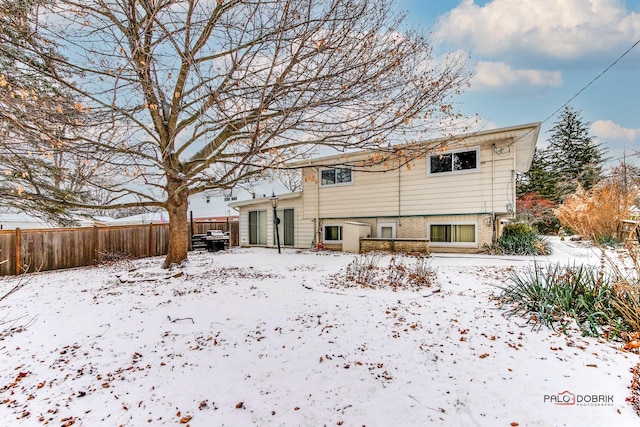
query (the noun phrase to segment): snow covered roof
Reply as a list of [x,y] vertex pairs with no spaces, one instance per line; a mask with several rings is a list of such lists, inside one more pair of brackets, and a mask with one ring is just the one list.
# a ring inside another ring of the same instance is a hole
[[121,218],[115,219],[109,222],[108,225],[126,225],[149,224],[155,224],[166,223],[170,220],[167,212],[161,211],[163,212],[153,212],[135,215]]

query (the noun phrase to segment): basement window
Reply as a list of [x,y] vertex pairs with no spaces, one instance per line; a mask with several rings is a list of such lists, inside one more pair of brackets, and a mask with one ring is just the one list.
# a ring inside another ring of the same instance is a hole
[[342,226],[338,225],[325,225],[323,228],[323,239],[325,243],[335,243],[342,242]]
[[430,224],[429,229],[429,238],[431,243],[458,246],[466,246],[476,244],[477,240],[477,229],[476,224]]

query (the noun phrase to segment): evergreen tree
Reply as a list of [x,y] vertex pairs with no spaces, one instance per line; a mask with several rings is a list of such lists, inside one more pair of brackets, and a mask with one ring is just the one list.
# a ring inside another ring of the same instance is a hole
[[557,186],[558,185],[557,178],[553,173],[553,170],[546,155],[546,151],[541,149],[536,149],[534,153],[532,164],[528,172],[519,176],[517,184],[517,196],[520,198],[529,195],[535,195],[538,197],[549,200],[554,200]]
[[587,191],[602,179],[602,170],[603,158],[605,150],[589,135],[589,123],[584,122],[579,111],[566,107],[550,131],[549,146],[544,149],[537,149],[530,170],[519,178],[517,192],[519,198],[529,194],[534,194],[558,204],[568,195],[575,192],[579,185]]
[[544,154],[549,167],[548,171],[555,176],[556,188],[554,200],[559,201],[568,195],[575,192],[579,184],[584,190],[589,190],[602,179],[602,169],[604,150],[589,134],[590,123],[584,122],[579,111],[566,107],[550,132],[549,145]]
[[[58,51],[58,46],[42,36],[29,25],[29,18],[38,7],[46,4],[46,0],[0,0],[0,198],[3,208],[23,211],[61,225],[73,225],[74,221],[69,202],[87,202],[95,200],[95,190],[97,185],[108,190],[106,165],[109,159],[105,154],[84,144],[82,134],[93,132],[105,132],[105,128],[99,125],[100,116],[82,109],[69,89],[44,74],[48,61],[61,57]],[[32,52],[34,48],[42,50],[42,58]],[[67,74],[68,70],[62,66],[59,73]],[[95,185],[89,186],[91,180]]]

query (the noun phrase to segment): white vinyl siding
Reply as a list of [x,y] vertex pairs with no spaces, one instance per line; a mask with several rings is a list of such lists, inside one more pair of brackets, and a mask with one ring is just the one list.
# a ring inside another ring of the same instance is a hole
[[[491,146],[482,148],[479,158],[486,163],[475,173],[456,173],[427,175],[428,159],[422,158],[410,163],[410,169],[403,167],[401,171],[395,170],[384,172],[353,172],[354,185],[338,186],[320,186],[317,181],[318,170],[311,168],[305,170],[303,184],[304,218],[312,219],[318,216],[322,218],[389,217],[416,215],[439,215],[487,212],[506,212],[506,205],[513,202],[513,156],[495,157],[493,169],[491,163]],[[318,201],[320,209],[317,211]]]
[[[278,207],[278,215],[282,220],[279,227],[281,239],[281,245],[285,246],[293,240],[293,247],[298,248],[312,248],[315,235],[314,221],[302,218],[302,197],[294,198],[281,198]],[[254,216],[253,220],[255,223],[257,214],[250,215],[250,212],[263,211],[266,215],[266,224],[263,222],[266,234],[266,242],[263,246],[276,246],[274,241],[275,233],[273,219],[273,210],[268,199],[256,199],[255,203],[244,205],[239,208],[240,225],[240,246],[250,246],[256,235],[250,237],[250,216]],[[293,227],[290,226],[291,215],[293,218]],[[290,228],[286,228],[287,224],[288,222]]]

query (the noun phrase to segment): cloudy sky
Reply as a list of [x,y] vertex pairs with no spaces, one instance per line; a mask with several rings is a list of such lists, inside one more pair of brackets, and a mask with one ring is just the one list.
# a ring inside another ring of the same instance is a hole
[[[540,147],[545,144],[550,129],[559,116],[557,112],[565,103],[581,112],[584,120],[591,123],[591,133],[608,151],[608,156],[614,160],[640,150],[640,43],[619,59],[628,50],[640,40],[640,0],[398,0],[398,6],[409,12],[409,23],[429,32],[437,54],[460,51],[468,53],[474,74],[471,86],[459,100],[462,113],[469,116],[479,115],[482,128],[487,129],[540,121],[544,122],[539,142]],[[640,164],[640,154],[633,157],[634,164]]]

